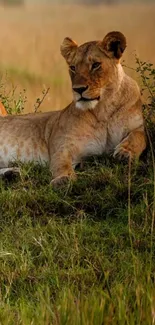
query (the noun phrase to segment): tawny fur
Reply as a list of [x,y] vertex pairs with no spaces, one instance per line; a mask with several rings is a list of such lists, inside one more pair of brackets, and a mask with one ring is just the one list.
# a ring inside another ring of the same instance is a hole
[[7,114],[6,110],[3,104],[0,102],[0,116],[6,116]]
[[111,32],[101,41],[90,42],[79,46],[69,38],[65,39],[61,47],[61,53],[65,58],[69,66],[72,83],[74,100],[71,104],[61,111],[54,111],[47,113],[31,114],[20,116],[12,116],[0,117],[0,168],[7,168],[9,164],[15,160],[27,161],[49,162],[53,177],[52,184],[57,186],[65,181],[69,178],[75,178],[74,167],[85,157],[92,155],[100,155],[104,152],[126,157],[139,157],[146,146],[141,100],[139,88],[135,81],[125,74],[119,60],[126,46],[126,41],[124,35],[118,32]]

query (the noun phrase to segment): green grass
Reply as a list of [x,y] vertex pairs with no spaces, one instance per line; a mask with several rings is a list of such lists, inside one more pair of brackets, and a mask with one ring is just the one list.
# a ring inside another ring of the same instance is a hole
[[111,157],[93,158],[86,162],[83,171],[78,171],[78,180],[75,184],[55,192],[49,184],[51,176],[47,167],[36,166],[32,164],[21,166],[21,179],[7,180],[1,180],[0,210],[0,280],[1,284],[0,297],[0,324],[48,324],[88,325],[119,324],[153,324],[155,303],[154,271],[155,267],[155,237],[152,223],[154,212],[154,175],[150,150],[144,155],[139,163],[132,166],[131,171],[131,229],[129,229],[129,193],[128,164],[116,161]]

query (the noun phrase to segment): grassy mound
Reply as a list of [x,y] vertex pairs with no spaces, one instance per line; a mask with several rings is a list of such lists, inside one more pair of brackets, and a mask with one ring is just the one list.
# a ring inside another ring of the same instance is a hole
[[13,320],[18,324],[31,324],[32,320],[34,324],[104,324],[151,324],[154,307],[154,271],[155,265],[154,254],[155,250],[154,219],[154,172],[150,150],[147,151],[139,163],[132,165],[130,174],[128,163],[119,162],[110,157],[93,158],[85,163],[84,171],[78,173],[78,182],[55,193],[49,184],[50,178],[48,168],[30,164],[21,166],[22,178],[9,181],[1,179],[0,212],[0,239],[1,245],[0,254],[1,266],[0,270],[1,288],[0,302],[2,307],[0,314],[1,324],[13,324]]

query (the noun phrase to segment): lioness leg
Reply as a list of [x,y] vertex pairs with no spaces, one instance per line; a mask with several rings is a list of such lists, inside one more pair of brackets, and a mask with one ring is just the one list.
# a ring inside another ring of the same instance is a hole
[[71,153],[66,150],[65,150],[61,152],[58,152],[52,156],[50,164],[51,170],[53,175],[53,179],[51,182],[51,184],[55,187],[65,184],[68,180],[74,180],[76,179],[76,175],[72,166],[73,164],[73,158],[71,154]]
[[131,132],[121,143],[116,146],[114,153],[114,157],[118,155],[120,158],[123,157],[127,158],[130,157],[133,159],[134,158],[138,158],[146,147],[146,138],[144,130],[144,127],[140,127]]

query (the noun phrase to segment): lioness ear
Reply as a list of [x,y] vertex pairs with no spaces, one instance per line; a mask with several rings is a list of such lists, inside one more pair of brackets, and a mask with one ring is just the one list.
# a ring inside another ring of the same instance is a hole
[[108,33],[103,40],[101,44],[101,47],[102,49],[108,57],[112,58],[120,59],[126,47],[126,39],[124,35],[121,32],[115,31]]
[[66,60],[69,65],[71,61],[76,52],[76,50],[78,46],[76,42],[71,39],[67,37],[66,37],[63,42],[60,48],[61,53],[62,55]]

